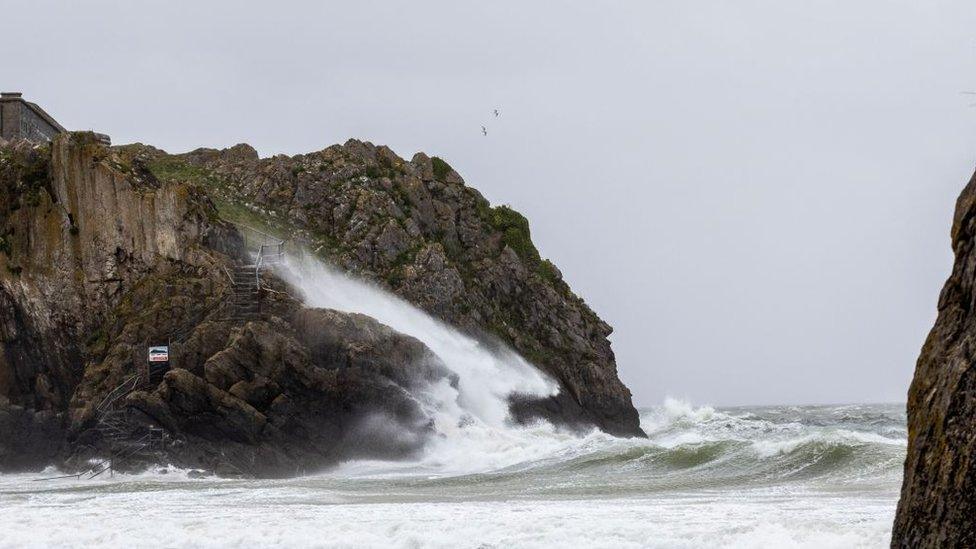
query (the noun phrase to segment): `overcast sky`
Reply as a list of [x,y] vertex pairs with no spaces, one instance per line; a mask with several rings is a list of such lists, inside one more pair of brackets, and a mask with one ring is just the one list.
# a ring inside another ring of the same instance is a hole
[[0,87],[36,101],[68,128],[104,131],[117,143],[141,141],[175,152],[249,142],[263,155],[309,152],[354,137],[390,146],[405,158],[420,150],[443,157],[495,204],[507,203],[527,214],[540,252],[556,262],[573,288],[611,325],[620,372],[641,406],[658,403],[667,395],[710,404],[811,403],[903,401],[920,347],[935,317],[937,297],[952,261],[948,235],[954,201],[976,166],[976,99],[960,92],[976,89],[976,13],[971,0],[792,0],[573,2],[365,2],[53,2],[4,2]]

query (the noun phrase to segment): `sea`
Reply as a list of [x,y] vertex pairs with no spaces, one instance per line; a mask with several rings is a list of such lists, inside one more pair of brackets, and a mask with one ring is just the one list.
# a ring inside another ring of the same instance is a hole
[[137,474],[104,474],[94,478],[57,478],[62,472],[49,468],[35,473],[0,474],[0,549],[44,547],[207,548],[215,547],[428,548],[506,549],[511,548],[886,548],[898,498],[907,437],[904,404],[714,407],[672,399],[638,410],[646,438],[617,438],[598,431],[572,433],[544,422],[515,426],[508,419],[507,398],[511,393],[551,395],[559,385],[512,351],[489,347],[432,318],[401,299],[307,256],[291,258],[282,272],[308,305],[368,314],[399,331],[420,339],[459,377],[455,385],[445,380],[413,395],[432,419],[436,433],[412,459],[352,461],[324,470],[279,480],[222,478],[166,465]]
[[53,468],[38,473],[0,475],[0,547],[172,547],[487,548],[538,547],[672,548],[737,547],[881,548],[888,545],[899,489],[906,442],[904,405],[785,406],[726,408],[697,407],[669,399],[663,405],[640,410],[647,439],[620,439],[596,432],[581,437],[542,425],[513,429],[476,442],[481,452],[467,456],[475,448],[443,441],[415,462],[350,462],[333,470],[285,480],[241,480],[210,477],[194,478],[192,472],[164,466],[141,474],[78,479],[37,480],[59,474]]

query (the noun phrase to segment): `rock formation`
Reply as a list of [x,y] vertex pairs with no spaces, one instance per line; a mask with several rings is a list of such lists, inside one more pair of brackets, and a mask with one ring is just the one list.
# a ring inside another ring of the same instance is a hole
[[613,434],[642,435],[628,389],[619,381],[607,336],[611,330],[566,286],[555,266],[539,257],[523,217],[507,207],[492,208],[443,161],[419,154],[407,163],[385,148],[355,141],[308,155],[261,159],[246,145],[174,156],[141,144],[108,148],[91,133],[61,134],[51,144],[0,143],[0,469],[35,468],[53,462],[76,467],[105,452],[104,406],[145,362],[146,347],[176,338],[171,369],[157,385],[142,383],[121,395],[114,437],[134,437],[143,432],[163,431],[167,441],[154,459],[231,474],[286,475],[356,456],[407,456],[423,446],[432,425],[409,392],[419,384],[457,382],[449,367],[418,341],[360,315],[304,307],[293,290],[271,276],[261,292],[262,314],[242,319],[227,311],[233,269],[247,260],[242,236],[228,218],[298,241],[341,268],[376,281],[438,317],[491,344],[512,346],[561,383],[560,396],[541,400],[513,394],[512,417],[523,422],[539,416],[570,426],[597,426]]
[[922,349],[908,396],[908,447],[903,485],[892,537],[892,547],[976,547],[976,366],[976,217],[976,175],[958,197],[951,234],[956,264],[939,297],[937,319]]
[[612,329],[569,289],[555,265],[541,258],[531,239],[527,219],[507,206],[492,207],[443,160],[419,153],[407,162],[385,147],[352,140],[311,154],[260,159],[252,148],[243,144],[223,151],[201,150],[157,161],[177,173],[188,172],[181,162],[202,170],[217,192],[215,198],[250,222],[270,223],[275,231],[306,241],[309,247],[344,269],[376,281],[435,316],[478,337],[489,336],[511,346],[562,384],[560,396],[544,401],[517,399],[516,411],[523,419],[538,415],[562,422],[598,426],[611,434],[640,435],[639,419],[628,389],[620,382],[608,337]]

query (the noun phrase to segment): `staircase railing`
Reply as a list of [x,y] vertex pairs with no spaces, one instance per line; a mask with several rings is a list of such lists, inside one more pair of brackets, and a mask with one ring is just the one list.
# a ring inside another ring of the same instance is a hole
[[139,386],[142,375],[139,373],[134,373],[127,377],[103,398],[101,402],[96,407],[96,411],[100,415],[111,409],[117,401],[132,392]]
[[258,255],[255,264],[255,278],[257,290],[261,289],[260,273],[264,266],[273,266],[282,263],[284,253],[283,250],[284,242],[280,240],[277,244],[263,245],[259,246]]

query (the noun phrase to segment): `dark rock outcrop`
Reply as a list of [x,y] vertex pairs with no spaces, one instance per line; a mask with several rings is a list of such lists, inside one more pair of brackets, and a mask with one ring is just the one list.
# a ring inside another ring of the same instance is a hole
[[[597,426],[614,434],[641,434],[629,393],[619,380],[607,336],[611,331],[567,286],[554,266],[538,257],[524,218],[507,207],[492,208],[444,162],[421,155],[406,163],[385,148],[353,141],[312,155],[260,160],[248,146],[176,156],[142,145],[108,148],[91,133],[62,134],[50,144],[0,143],[0,469],[38,468],[53,462],[78,469],[116,444],[110,436],[127,440],[162,431],[166,439],[147,460],[247,475],[288,475],[358,456],[397,457],[415,453],[432,433],[432,421],[414,395],[428,383],[457,383],[457,377],[423,344],[365,316],[305,307],[285,284],[267,273],[259,293],[260,313],[246,318],[233,314],[232,270],[246,261],[246,242],[228,218],[264,227],[305,243],[343,268],[378,281],[442,319],[495,344],[513,346],[562,383],[562,393],[545,401],[513,394],[513,418],[526,421],[541,416],[570,425]],[[146,346],[172,342],[170,371],[151,385],[144,374]]]
[[921,351],[908,397],[908,447],[903,485],[892,537],[892,547],[976,547],[976,176],[974,176],[957,201],[951,236],[955,259],[953,270],[941,293],[938,304],[938,317]]
[[430,431],[430,422],[407,390],[417,384],[434,382],[451,374],[423,344],[363,316],[305,308],[271,277],[261,298],[265,314],[243,325],[226,314],[229,268],[245,256],[243,241],[235,228],[220,219],[205,190],[191,182],[160,181],[145,166],[146,155],[129,155],[108,149],[89,134],[65,134],[46,147],[21,142],[0,150],[0,345],[0,469],[38,468],[53,462],[82,467],[91,456],[104,455],[108,442],[96,428],[98,404],[145,366],[146,345],[163,343],[180,334],[172,359],[173,368],[156,387],[144,383],[124,399],[125,420],[115,426],[133,437],[150,426],[163,428],[169,442],[157,451],[156,460],[232,473],[281,475],[326,465],[353,455],[402,456],[418,449]]
[[367,317],[317,309],[297,309],[291,323],[274,316],[269,320],[252,321],[231,330],[225,348],[212,355],[197,372],[180,368],[169,371],[160,385],[150,392],[136,392],[127,397],[128,404],[171,433],[179,433],[179,448],[168,457],[173,463],[223,472],[265,476],[293,474],[329,465],[343,459],[361,456],[404,457],[420,449],[431,431],[429,419],[405,387],[447,376],[446,368],[418,341],[393,331]]

